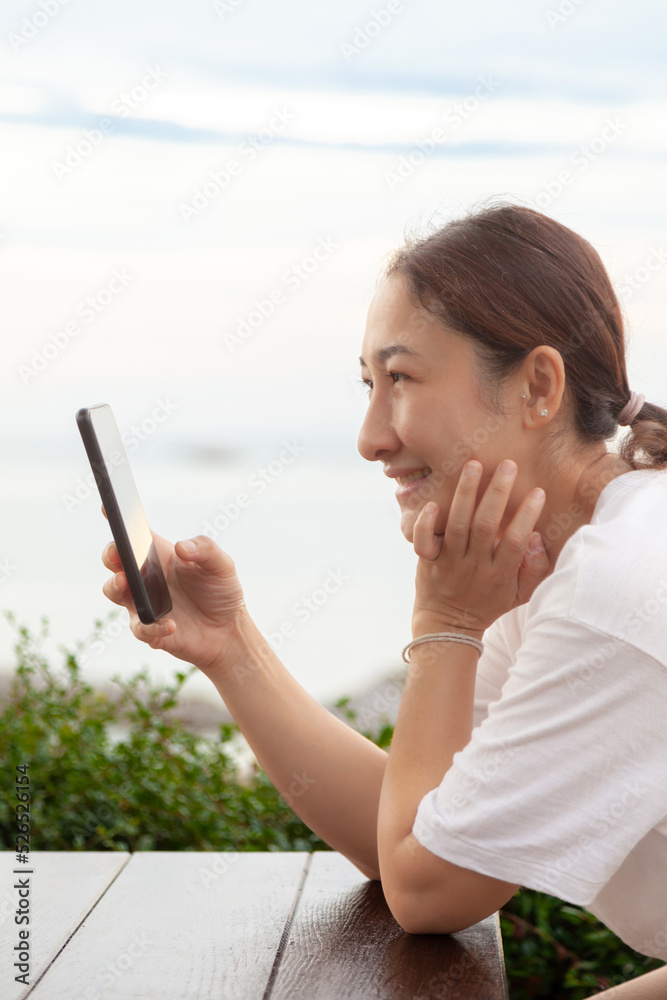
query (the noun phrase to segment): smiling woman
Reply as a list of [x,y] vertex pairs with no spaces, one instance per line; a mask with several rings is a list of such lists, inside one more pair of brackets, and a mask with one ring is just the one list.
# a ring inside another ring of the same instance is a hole
[[[197,665],[212,680],[271,780],[285,796],[298,775],[308,780],[294,810],[329,844],[350,858],[368,877],[381,879],[388,902],[401,927],[414,933],[447,933],[469,926],[498,909],[523,885],[587,907],[631,946],[654,958],[667,959],[667,757],[666,534],[662,529],[667,501],[667,412],[628,390],[621,313],[600,259],[588,242],[535,210],[503,205],[449,224],[396,253],[369,309],[361,362],[370,402],[358,441],[360,454],[397,480],[402,532],[418,557],[407,682],[388,755],[318,705],[291,676],[251,620],[233,560],[206,536],[176,543],[155,539],[174,605],[170,618],[149,626],[138,621],[113,544],[103,556],[114,575],[103,588],[111,601],[129,608],[131,628],[138,639]],[[645,996],[659,996],[667,969],[647,977]],[[606,448],[620,424],[632,428],[617,454]]]

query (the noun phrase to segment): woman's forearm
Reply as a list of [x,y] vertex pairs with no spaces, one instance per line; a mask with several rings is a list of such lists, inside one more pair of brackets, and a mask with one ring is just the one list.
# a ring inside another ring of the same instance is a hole
[[219,663],[207,672],[268,777],[300,818],[331,847],[345,855],[370,878],[379,878],[377,843],[378,806],[387,757],[386,753],[351,728],[312,698],[287,670],[249,616],[244,614]]
[[637,977],[603,992],[595,994],[595,1000],[663,1000],[667,994],[667,965],[649,973]]
[[[404,872],[403,860],[412,843],[411,833],[419,803],[425,794],[438,786],[451,766],[454,754],[469,742],[472,729],[476,668],[479,653],[466,644],[433,642],[413,648],[380,798],[378,837],[383,879],[397,871]],[[417,630],[417,635],[437,631],[435,627],[428,625]],[[416,869],[407,878],[416,878]]]

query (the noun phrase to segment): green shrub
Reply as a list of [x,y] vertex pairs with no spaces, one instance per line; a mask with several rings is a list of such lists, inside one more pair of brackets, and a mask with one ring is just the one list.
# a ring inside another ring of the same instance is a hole
[[[237,726],[221,725],[218,739],[205,739],[187,730],[173,714],[181,688],[192,671],[177,673],[173,685],[151,686],[145,670],[120,685],[118,701],[98,692],[84,680],[75,654],[64,649],[64,666],[58,671],[50,666],[39,649],[48,632],[45,620],[40,635],[34,638],[26,627],[17,627],[16,666],[10,698],[0,715],[0,758],[8,763],[12,776],[17,765],[29,763],[31,795],[31,846],[37,850],[245,850],[327,850],[327,846],[301,822],[258,767],[251,780],[241,782],[230,748]],[[13,850],[16,840],[14,802],[7,797],[0,798],[0,846]],[[110,737],[110,726],[123,726],[118,741]]]
[[[8,766],[5,773],[14,776],[16,765],[29,764],[31,796],[31,848],[38,850],[244,850],[321,850],[329,848],[299,820],[259,768],[242,782],[230,751],[238,727],[223,724],[216,739],[204,738],[187,730],[173,714],[181,689],[192,671],[178,672],[172,685],[152,686],[145,670],[126,682],[117,680],[120,697],[116,700],[95,690],[83,679],[76,653],[63,649],[63,668],[53,669],[40,650],[48,628],[44,619],[39,636],[33,636],[27,628],[17,626],[16,666],[9,700],[0,713],[0,757]],[[599,990],[662,966],[627,947],[588,912],[549,895],[522,889],[509,901],[500,916],[511,1000],[582,1000]],[[15,802],[6,795],[0,799],[0,848],[16,849]],[[363,733],[383,748],[389,747],[394,730],[385,719],[376,733]],[[344,697],[338,704],[352,725],[356,717]],[[121,725],[122,739],[112,739],[110,727]]]
[[599,991],[619,984],[662,966],[663,962],[646,957],[630,948],[586,910],[543,893],[522,888],[499,913],[511,1000],[535,1000],[539,998],[565,1000],[584,1000]]

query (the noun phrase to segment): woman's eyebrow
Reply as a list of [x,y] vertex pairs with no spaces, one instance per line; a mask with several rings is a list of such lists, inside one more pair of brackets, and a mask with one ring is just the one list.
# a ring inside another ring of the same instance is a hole
[[[394,344],[379,349],[375,352],[374,359],[376,364],[380,364],[394,355],[399,354],[405,354],[417,357],[421,356],[418,352],[405,345],[399,344]],[[359,359],[361,366],[368,366],[361,355]]]

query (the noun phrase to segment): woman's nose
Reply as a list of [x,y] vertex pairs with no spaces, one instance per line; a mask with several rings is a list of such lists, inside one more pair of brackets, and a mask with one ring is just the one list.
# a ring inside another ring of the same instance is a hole
[[394,453],[400,445],[400,440],[393,426],[390,416],[381,405],[379,398],[369,402],[369,406],[360,430],[358,438],[358,450],[362,457],[369,461],[375,461],[385,457],[387,453]]

